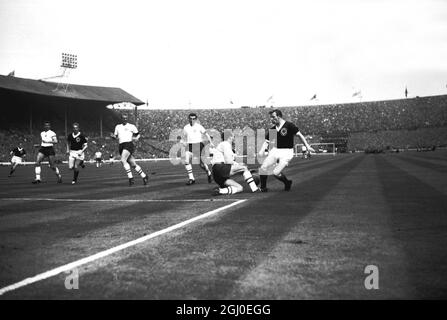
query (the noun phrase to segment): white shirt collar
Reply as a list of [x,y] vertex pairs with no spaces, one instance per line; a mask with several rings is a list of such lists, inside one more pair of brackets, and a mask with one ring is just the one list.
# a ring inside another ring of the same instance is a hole
[[278,132],[280,130],[285,123],[286,122],[285,120],[281,118],[279,122],[279,126],[275,126]]
[[81,133],[82,132],[78,132],[78,133],[76,136],[73,132],[72,134],[73,138],[74,138],[78,137]]

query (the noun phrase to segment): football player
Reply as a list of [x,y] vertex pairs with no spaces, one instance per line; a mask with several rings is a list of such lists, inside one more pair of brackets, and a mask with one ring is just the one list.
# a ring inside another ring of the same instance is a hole
[[102,166],[102,155],[101,151],[97,150],[99,151],[95,152],[95,157],[96,167],[98,168]]
[[232,143],[234,139],[234,135],[231,133],[227,135],[226,140],[218,144],[218,146],[212,150],[213,156],[211,161],[214,181],[219,185],[213,191],[213,195],[226,195],[238,193],[243,191],[242,185],[230,178],[241,173],[251,189],[252,193],[258,191],[257,184],[252,175],[252,174],[244,164],[237,163],[235,160],[235,155],[232,149]]
[[[201,157],[204,146],[203,139],[204,134],[207,138],[211,147],[214,147],[210,135],[206,131],[204,127],[197,122],[197,115],[194,113],[190,113],[188,116],[189,124],[185,125],[183,132],[183,138],[181,141],[186,147],[185,157],[184,162],[187,173],[189,179],[186,185],[191,185],[195,183],[195,179],[193,173],[191,162],[194,155],[198,156],[200,159],[200,166],[207,174],[208,179],[208,183],[212,183],[212,174],[207,164],[203,162]],[[198,155],[197,152],[201,152]]]
[[276,137],[269,137],[269,131],[266,135],[266,139],[261,148],[259,154],[262,158],[264,151],[271,145],[272,147],[267,156],[264,160],[259,171],[261,183],[260,189],[263,193],[268,191],[267,186],[268,171],[273,167],[273,173],[274,177],[283,182],[285,191],[290,191],[292,183],[292,180],[288,180],[286,176],[282,173],[283,169],[287,166],[294,155],[294,137],[295,135],[299,137],[308,151],[316,152],[309,144],[296,125],[283,119],[281,110],[276,109],[269,112],[270,119],[273,125],[270,129],[276,131]]
[[79,167],[83,162],[85,157],[84,153],[88,146],[87,142],[87,138],[80,132],[78,123],[73,123],[73,131],[67,138],[67,154],[69,154],[68,165],[69,163],[69,169],[73,171],[73,177],[72,184],[76,184],[78,179],[79,171]]
[[11,162],[11,168],[8,177],[11,177],[16,169],[17,166],[23,161],[26,156],[26,152],[21,142],[20,142],[17,147],[13,149],[10,153],[11,157],[12,155]]
[[148,181],[148,177],[143,171],[141,167],[137,164],[133,155],[135,149],[133,141],[138,141],[140,134],[137,129],[135,125],[128,123],[128,117],[125,113],[122,116],[122,123],[117,125],[116,125],[114,133],[111,137],[119,140],[119,153],[121,156],[121,161],[128,177],[129,181],[129,186],[132,186],[134,183],[134,179],[132,174],[131,167],[142,177],[144,185],[147,185]]
[[51,130],[51,124],[47,120],[44,124],[44,131],[41,132],[41,141],[40,148],[38,152],[35,167],[35,180],[31,183],[36,184],[41,183],[41,168],[40,163],[47,157],[49,162],[50,167],[55,173],[57,177],[57,182],[62,184],[62,177],[57,166],[55,164],[55,155],[54,144],[58,143],[57,136],[55,132]]

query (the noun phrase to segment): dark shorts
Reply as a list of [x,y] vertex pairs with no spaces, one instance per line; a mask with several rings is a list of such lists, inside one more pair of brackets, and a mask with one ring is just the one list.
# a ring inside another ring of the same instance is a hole
[[121,155],[124,149],[126,149],[132,155],[134,153],[135,149],[134,144],[131,142],[125,142],[120,144],[119,145],[119,154]]
[[96,162],[101,162],[102,160],[102,158],[95,158]]
[[55,156],[55,152],[54,147],[40,147],[40,148],[38,152],[43,154],[45,157],[54,156]]
[[225,181],[230,178],[231,166],[231,164],[214,164],[212,168],[213,177],[215,182],[222,188],[225,187]]
[[200,154],[202,154],[202,151],[205,146],[204,145],[201,141],[200,143],[188,144],[188,151],[193,153],[193,149],[194,151],[198,149],[200,150]]

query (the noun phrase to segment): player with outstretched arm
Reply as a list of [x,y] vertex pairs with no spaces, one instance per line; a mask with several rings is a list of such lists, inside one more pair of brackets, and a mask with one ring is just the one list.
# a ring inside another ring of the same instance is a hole
[[264,153],[268,146],[273,146],[264,160],[259,170],[261,183],[260,190],[263,192],[267,192],[267,181],[269,169],[273,168],[273,176],[284,183],[284,191],[290,191],[292,183],[282,172],[285,167],[287,166],[294,155],[294,137],[298,136],[302,141],[308,151],[316,152],[309,144],[296,125],[289,121],[285,121],[280,110],[276,109],[269,112],[270,120],[274,126],[269,129],[276,131],[276,137],[269,137],[269,133],[266,134],[266,139],[259,152],[260,157],[264,156]]

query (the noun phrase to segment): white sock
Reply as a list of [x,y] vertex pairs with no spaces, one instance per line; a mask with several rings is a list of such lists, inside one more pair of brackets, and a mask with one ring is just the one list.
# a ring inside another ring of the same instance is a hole
[[131,173],[131,168],[129,163],[125,163],[123,166],[126,172],[129,179],[132,178],[133,178],[132,171]]
[[192,165],[190,164],[186,164],[185,167],[187,171],[188,175],[188,177],[190,180],[194,180],[194,177],[192,169]]
[[254,192],[258,190],[258,188],[252,176],[251,172],[247,170],[248,171],[244,171],[243,176],[245,180],[250,187],[252,192]]
[[55,172],[58,177],[60,174],[59,170],[56,166],[55,168]]
[[238,192],[237,189],[231,186],[227,186],[229,187],[221,188],[219,189],[219,193],[222,194],[227,194],[229,195],[234,194]]
[[146,175],[143,171],[141,167],[138,165],[136,165],[135,168],[134,168],[137,173],[143,178],[147,177],[146,176]]
[[40,166],[36,166],[35,169],[36,180],[40,180],[41,178],[41,168]]

